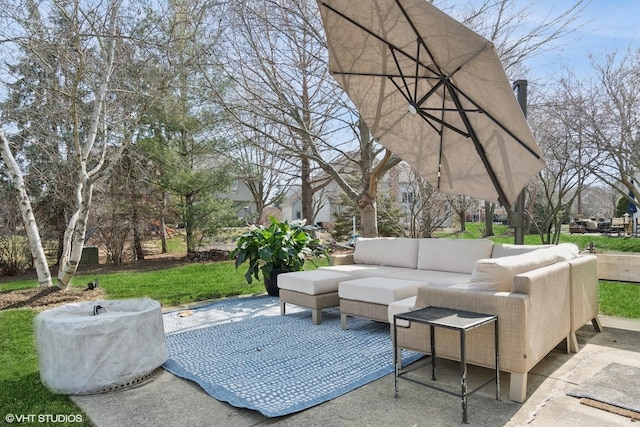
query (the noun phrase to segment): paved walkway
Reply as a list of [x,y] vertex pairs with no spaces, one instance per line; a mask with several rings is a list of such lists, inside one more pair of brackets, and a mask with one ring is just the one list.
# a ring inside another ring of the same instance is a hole
[[[73,397],[74,402],[80,406],[97,427],[118,427],[127,425],[182,426],[306,426],[455,426],[461,424],[461,406],[458,398],[405,381],[400,382],[400,399],[393,398],[393,375],[389,375],[333,400],[301,412],[283,417],[269,419],[254,411],[236,408],[208,396],[195,384],[172,375],[162,370],[154,379],[136,388],[105,394]],[[490,384],[469,398],[469,423],[476,426],[574,426],[578,427],[629,426],[633,422],[628,418],[580,404],[578,399],[565,395],[576,385],[593,376],[610,363],[615,362],[640,368],[640,321],[601,316],[605,331],[597,334],[589,324],[577,332],[581,349],[576,355],[554,350],[529,373],[527,400],[521,404],[508,400],[509,379],[507,373],[501,376],[502,401],[496,401],[494,391]],[[439,365],[439,379],[455,382],[459,373],[459,364],[443,360]],[[469,366],[469,381],[488,372],[484,369]]]

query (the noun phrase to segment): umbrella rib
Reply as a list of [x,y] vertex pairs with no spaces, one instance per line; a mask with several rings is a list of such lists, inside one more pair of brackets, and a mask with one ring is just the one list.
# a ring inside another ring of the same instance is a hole
[[[418,42],[416,48],[416,55],[415,72],[415,76],[419,76],[419,72],[420,50],[420,39],[418,36]],[[417,98],[418,84],[418,79],[416,78],[414,82],[414,91],[413,98],[414,102]]]
[[[411,96],[409,85],[408,85],[404,75],[401,68],[394,49],[390,48],[391,53],[393,57],[396,67],[400,74],[400,77],[402,81],[405,88],[407,94],[408,102],[413,103],[415,99],[415,95],[412,101]],[[398,90],[402,91],[398,85],[395,86],[399,89]],[[415,84],[417,88],[417,78]],[[417,63],[416,65],[416,69],[418,67]]]
[[412,102],[408,95],[404,93],[404,92],[398,83],[392,77],[388,77],[388,78],[396,88],[400,94],[404,97],[407,102],[410,103]]
[[[434,121],[447,128],[467,138],[469,137],[469,134],[458,128],[437,117],[426,112],[429,109],[424,109],[420,108],[418,111],[419,115],[439,134],[441,134],[442,130],[437,128],[430,120]],[[392,78],[389,79],[399,92],[405,99],[409,103],[413,102],[409,98],[403,91],[399,84]],[[450,111],[458,111],[457,109]],[[435,111],[441,111],[440,109]]]
[[[444,75],[442,71],[428,47],[404,8],[400,3],[399,0],[394,1],[398,7],[401,11],[403,15],[412,29],[417,38],[418,42],[418,53],[419,51],[419,46],[422,45],[429,56],[434,65],[437,69],[437,74],[441,76]],[[416,58],[416,76],[417,74],[417,67],[418,61]],[[412,57],[406,55],[410,58]],[[430,70],[427,66],[426,68]]]
[[[444,108],[424,107],[419,108],[424,111],[436,111],[455,112],[459,111],[458,109],[454,108],[448,108],[442,107]],[[478,113],[483,112],[483,110],[477,109],[464,109],[464,111],[474,113]]]
[[479,50],[473,55],[470,57],[464,62],[454,69],[449,75],[445,77],[448,80],[450,80],[452,76],[462,69],[476,58],[484,51],[493,46],[493,43],[489,42],[487,42],[483,48]]
[[416,106],[420,106],[423,103],[436,92],[437,89],[445,83],[445,79],[441,78],[439,78],[439,80],[426,94],[422,96],[420,100],[416,100]]
[[438,129],[429,119],[430,119],[439,123],[442,121],[436,117],[428,114],[421,111],[418,111],[419,114],[429,126],[431,126],[440,136],[442,132],[442,128]]
[[[426,119],[432,120],[453,131],[457,133],[466,138],[470,137],[469,133],[462,130],[435,116],[428,113],[421,109],[420,108],[419,112],[422,117],[440,134],[442,131],[442,129],[438,129]],[[458,111],[457,109],[453,111]]]
[[459,110],[460,116],[468,131],[471,139],[482,162],[498,194],[498,200],[508,211],[512,210],[510,204],[502,186],[498,180],[497,176],[487,157],[486,152],[481,144],[477,135],[474,130],[466,113],[463,108],[460,100],[456,92],[457,88],[449,83],[448,85],[450,94],[453,101]]
[[340,75],[348,75],[361,76],[368,77],[366,76],[375,77],[402,78],[403,77],[409,79],[425,79],[440,80],[440,77],[432,76],[434,77],[427,76],[423,76],[417,77],[398,74],[367,73],[359,72],[334,71],[333,71],[330,70],[331,74]]
[[[437,185],[437,189],[440,189],[441,177],[442,166],[443,144],[443,135],[444,131],[443,124],[441,130],[439,134],[440,138],[438,158],[438,164]],[[445,113],[444,109],[445,105],[445,100],[446,96],[442,96],[442,106],[441,117],[444,124],[444,117]],[[446,91],[446,87],[445,85],[444,91]],[[446,93],[443,94],[446,95]]]
[[[389,42],[354,20],[343,13],[330,6],[324,2],[320,3],[329,10],[340,16],[349,22],[375,38],[384,44],[389,48],[397,51],[401,53],[409,59],[418,62],[416,58]],[[426,64],[419,64],[423,67],[431,72],[435,75],[441,76],[443,74],[438,66],[434,61],[434,64],[439,70],[434,70]],[[415,32],[415,28],[404,11],[401,6],[399,6],[402,10],[404,15],[407,19]],[[428,54],[433,59],[431,54],[422,40],[420,39]],[[416,33],[417,37],[420,38],[420,35]]]
[[458,92],[474,105],[495,124],[503,130],[532,155],[537,159],[541,159],[541,156],[528,146],[518,137],[510,130],[489,113],[485,110],[476,102],[456,86],[450,82],[450,85],[455,88],[457,92]]

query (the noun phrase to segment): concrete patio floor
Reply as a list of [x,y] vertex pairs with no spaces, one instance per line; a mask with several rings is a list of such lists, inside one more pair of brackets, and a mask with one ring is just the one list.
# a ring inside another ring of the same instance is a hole
[[[394,375],[389,375],[335,399],[301,412],[278,418],[268,418],[255,411],[237,408],[209,397],[196,384],[161,370],[153,379],[137,387],[111,393],[71,397],[96,427],[118,427],[127,425],[218,426],[374,426],[453,426],[462,424],[460,399],[453,396],[406,381],[399,382],[400,399],[394,399]],[[490,383],[468,399],[469,424],[479,426],[627,426],[634,422],[629,418],[584,405],[566,393],[578,384],[593,376],[610,363],[615,362],[640,368],[640,321],[600,316],[605,331],[597,334],[590,325],[586,325],[577,333],[581,349],[577,354],[568,354],[556,349],[545,357],[529,374],[527,400],[520,404],[508,400],[509,375],[501,374],[501,401],[495,400],[495,388]],[[459,363],[443,360],[439,364],[439,381],[456,386],[459,382]],[[475,383],[491,376],[491,370],[469,366],[470,391]]]

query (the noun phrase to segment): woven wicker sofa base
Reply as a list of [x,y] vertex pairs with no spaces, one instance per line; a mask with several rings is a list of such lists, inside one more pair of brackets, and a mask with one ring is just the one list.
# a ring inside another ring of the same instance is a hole
[[322,309],[339,306],[340,302],[337,292],[333,292],[316,295],[311,295],[284,289],[279,289],[280,309],[281,315],[285,315],[285,304],[288,303],[312,309],[312,321],[316,326],[322,322]]
[[386,305],[346,299],[340,299],[341,325],[342,329],[347,330],[347,316],[358,317],[362,317],[381,322],[388,323],[388,306]]

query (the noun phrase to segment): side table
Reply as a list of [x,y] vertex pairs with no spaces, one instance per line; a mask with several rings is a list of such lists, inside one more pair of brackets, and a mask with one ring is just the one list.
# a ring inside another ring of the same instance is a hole
[[[394,315],[394,336],[395,398],[398,398],[398,379],[401,378],[454,395],[461,397],[462,401],[462,411],[463,423],[468,423],[467,408],[467,397],[494,380],[496,387],[496,399],[500,401],[499,367],[498,320],[497,316],[438,307],[426,307],[409,312]],[[411,371],[400,372],[402,368],[397,346],[397,320],[404,320],[429,325],[430,329],[432,380],[436,381],[436,364],[435,331],[436,327],[460,331],[461,389],[460,395],[430,383],[428,383],[401,376]],[[494,323],[495,365],[495,376],[468,393],[467,388],[467,370],[465,354],[466,346],[465,340],[466,332],[489,323]]]

